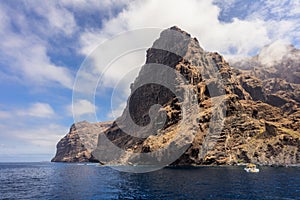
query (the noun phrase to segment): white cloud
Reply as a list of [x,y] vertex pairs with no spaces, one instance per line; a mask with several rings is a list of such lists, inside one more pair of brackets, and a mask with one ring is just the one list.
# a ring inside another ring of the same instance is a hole
[[73,115],[74,122],[79,122],[83,121],[96,122],[98,121],[96,115],[96,111],[98,111],[97,105],[96,107],[94,104],[94,103],[86,99],[74,99],[74,95],[73,97],[73,104],[66,107],[66,109],[68,113],[72,113]]
[[[34,28],[43,28],[47,34],[56,32],[57,31],[70,35],[75,24],[71,22],[72,25],[65,24],[65,20],[70,21],[70,13],[69,13],[62,9],[57,8],[49,4],[41,7],[37,6],[40,10],[41,15],[46,16],[49,23],[43,24],[43,21],[36,21],[28,19],[24,13],[16,11],[6,6],[0,6],[0,14],[1,22],[0,37],[3,39],[0,47],[1,57],[1,64],[5,66],[4,72],[9,76],[24,80],[23,84],[39,85],[48,86],[54,83],[67,88],[72,88],[73,82],[73,76],[69,69],[65,67],[56,65],[52,63],[47,53],[48,39],[47,37]],[[49,28],[45,30],[45,26],[49,26]],[[47,8],[52,11],[47,10],[41,8]],[[28,3],[27,6],[34,6]],[[14,29],[19,29],[19,31],[15,31]]]
[[129,92],[129,87],[125,87],[127,86],[131,83],[134,78],[136,78],[141,67],[145,62],[146,58],[146,49],[140,49],[142,50],[137,50],[117,58],[105,69],[100,65],[98,66],[98,70],[103,72],[103,76],[101,80],[101,86],[115,88],[116,85],[119,81],[119,87],[123,87],[121,88]]
[[11,113],[7,111],[0,111],[0,119],[6,119],[12,117]]
[[[167,28],[176,25],[189,32],[193,35],[197,37],[204,48],[208,50],[219,51],[229,55],[231,48],[233,47],[237,49],[237,53],[245,55],[255,49],[263,46],[270,42],[268,35],[268,31],[264,23],[264,21],[257,19],[249,21],[236,19],[229,23],[223,23],[218,20],[218,17],[220,10],[217,6],[212,4],[212,1],[196,0],[185,1],[173,0],[158,1],[152,0],[145,1],[135,1],[130,3],[127,8],[116,17],[104,22],[103,28],[97,32],[95,30],[91,32],[89,31],[83,34],[81,38],[82,44],[82,52],[87,53],[89,49],[93,49],[94,42],[102,41],[112,35],[118,34],[123,31],[139,28],[152,27]],[[93,44],[90,44],[86,41],[90,38]]]
[[68,127],[60,125],[61,124],[61,120],[57,115],[49,104],[37,102],[30,105],[26,108],[19,109],[15,108],[11,108],[10,110],[0,111],[0,116],[4,114],[4,118],[0,117],[1,121],[1,125],[0,140],[3,145],[0,145],[0,154],[8,154],[6,155],[15,154],[55,154],[55,146],[58,141],[68,132]]
[[18,108],[11,109],[8,111],[4,110],[0,110],[0,119],[6,120],[17,116],[19,119],[23,119],[21,118],[19,117],[25,117],[24,120],[27,117],[42,118],[52,118],[56,116],[56,114],[52,107],[49,104],[45,103],[37,102],[29,105],[28,108],[22,108],[16,109]]
[[[21,38],[19,36],[13,37],[8,36],[4,42],[2,51],[5,52],[6,56],[12,60],[14,60],[10,62],[12,70],[25,80],[24,84],[28,83],[37,83],[43,85],[54,84],[58,84],[68,88],[72,88],[73,82],[73,78],[71,72],[67,68],[55,65],[51,63],[50,59],[47,55],[46,48],[43,44],[39,43],[31,42],[36,40],[34,38],[28,37],[20,43]],[[14,43],[19,42],[17,47],[14,46]]]
[[300,13],[300,1],[296,0],[292,0],[294,1],[291,1],[291,6],[290,6],[291,8],[289,12],[288,11],[288,15],[290,12],[290,15],[294,16],[295,15],[299,15]]
[[265,66],[270,66],[281,61],[285,55],[287,55],[290,50],[290,46],[289,46],[285,43],[282,41],[277,41],[265,47],[261,50],[259,54],[258,59],[261,64]]
[[14,137],[21,139],[34,145],[41,146],[41,147],[53,150],[54,149],[56,144],[63,136],[67,134],[69,128],[55,124],[48,124],[50,125],[41,126],[37,126],[33,128],[28,128],[28,127],[23,130],[22,129],[22,134],[19,134],[18,130],[11,130],[10,133],[14,135],[16,136]]
[[282,60],[287,58],[292,59],[299,59],[300,55],[300,53],[299,52],[295,52],[293,51],[293,47],[286,43],[286,42],[278,40],[271,44],[263,48],[262,49],[259,54],[258,57],[258,61],[264,66],[271,66],[279,63],[283,61]]
[[46,103],[39,103],[39,102],[31,105],[28,109],[22,110],[17,111],[17,115],[24,116],[38,117],[43,118],[50,118],[56,115],[54,111],[50,105]]
[[273,1],[267,0],[269,1],[265,1],[266,7],[266,9],[269,9],[269,12],[276,15],[277,16],[283,18],[281,17],[288,16],[293,16],[299,14],[300,14],[300,8],[299,10],[300,2],[297,0],[277,0]]
[[73,109],[73,115],[76,116],[81,117],[79,116],[87,114],[91,114],[95,113],[96,109],[96,106],[94,104],[87,100],[83,99],[79,99],[75,101],[72,106],[69,106],[69,111],[71,108],[71,112]]
[[[48,34],[53,35],[56,33],[63,33],[67,35],[69,35],[73,34],[76,30],[77,26],[73,13],[63,6],[57,1],[46,1],[41,4],[40,2],[34,1],[27,1],[25,4],[25,8],[27,9],[46,20],[46,24],[43,26],[42,24],[39,24],[40,32],[41,30],[44,34]],[[48,25],[46,30],[45,25]]]
[[48,154],[50,153],[54,155],[55,151],[55,147],[57,143],[62,137],[68,133],[68,127],[62,126],[58,124],[53,123],[34,125],[34,126],[29,124],[23,123],[25,124],[19,124],[15,126],[8,124],[4,127],[0,135],[2,142],[8,142],[4,143],[0,146],[1,150],[1,154]]
[[[222,9],[222,17],[230,17],[234,16],[240,19],[249,21],[253,21],[258,19],[264,22],[265,27],[268,32],[268,36],[270,39],[270,43],[277,40],[285,40],[291,43],[299,45],[300,43],[300,25],[299,21],[300,13],[300,2],[297,0],[280,0],[264,1],[262,0],[256,1],[228,0],[214,0]],[[260,48],[264,46],[262,44]]]
[[98,32],[92,30],[88,30],[90,31],[84,32],[82,33],[80,37],[81,48],[79,49],[79,53],[83,54],[84,55],[88,55],[101,43],[106,39]]

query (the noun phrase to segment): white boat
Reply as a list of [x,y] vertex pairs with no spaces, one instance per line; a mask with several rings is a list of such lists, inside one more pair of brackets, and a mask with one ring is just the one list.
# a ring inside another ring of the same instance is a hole
[[255,173],[259,172],[259,169],[255,167],[257,166],[256,165],[251,163],[252,164],[248,164],[244,169],[246,172]]

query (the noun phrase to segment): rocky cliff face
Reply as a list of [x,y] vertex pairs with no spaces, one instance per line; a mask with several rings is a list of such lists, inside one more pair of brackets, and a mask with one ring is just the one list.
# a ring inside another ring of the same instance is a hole
[[299,59],[300,55],[300,50],[291,45],[286,45],[282,44],[280,45],[272,44],[267,46],[266,46],[261,50],[259,54],[253,57],[231,62],[232,66],[233,66],[243,71],[244,74],[248,74],[258,78],[262,80],[269,79],[277,79],[284,80],[289,83],[294,84],[300,84],[300,67],[299,69],[300,61]]
[[[262,70],[258,73],[253,72],[256,61],[235,63],[236,68],[245,63],[251,63],[251,67],[242,66],[238,69],[231,68],[221,55],[215,52],[207,52],[201,48],[197,40],[177,27],[173,27],[162,32],[159,38],[147,52],[147,59],[138,76],[131,87],[132,91],[123,114],[105,130],[105,135],[120,151],[109,151],[109,146],[101,143],[101,133],[99,137],[98,146],[92,153],[97,160],[107,164],[148,164],[149,159],[154,162],[172,165],[218,165],[251,162],[268,165],[286,165],[300,163],[300,127],[299,88],[297,73],[294,73],[292,78],[288,78],[280,73],[279,63],[275,67],[278,71],[278,78],[274,73],[271,75]],[[63,152],[85,152],[77,145],[68,145],[69,150],[65,151],[66,146],[62,145],[70,135],[69,133],[58,145],[58,150],[60,157],[65,157]],[[173,153],[181,147],[184,151],[178,155]],[[165,66],[177,72],[173,74],[161,65]],[[158,80],[165,80],[170,84],[164,86],[164,82],[154,82]],[[289,64],[299,70],[299,64]],[[150,159],[145,156],[153,154]],[[132,124],[127,121],[132,118]],[[107,155],[114,154],[113,158]],[[125,128],[130,126],[130,130]],[[149,83],[145,84],[146,79]]]
[[111,122],[90,123],[86,121],[84,121],[72,125],[68,134],[58,142],[57,147],[57,152],[55,156],[51,161],[54,162],[94,162],[95,160],[91,153],[97,146],[98,135],[104,132],[111,124]]
[[[239,78],[243,86],[254,98],[254,100],[262,100],[274,106],[280,107],[285,106],[285,109],[293,110],[292,105],[298,105],[300,98],[300,60],[299,62],[300,54],[300,50],[290,45],[283,45],[279,46],[273,45],[265,46],[257,56],[231,63],[233,67],[239,69]],[[282,53],[278,55],[278,51]]]

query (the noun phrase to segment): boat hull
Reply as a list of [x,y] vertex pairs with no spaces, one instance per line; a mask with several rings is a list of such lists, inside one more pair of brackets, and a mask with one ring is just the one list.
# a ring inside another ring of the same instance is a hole
[[259,169],[255,168],[244,168],[245,171],[249,173],[255,173],[259,172]]

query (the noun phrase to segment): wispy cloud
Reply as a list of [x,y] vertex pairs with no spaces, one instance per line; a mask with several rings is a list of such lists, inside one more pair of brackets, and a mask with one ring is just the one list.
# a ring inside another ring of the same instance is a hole
[[52,105],[45,103],[38,102],[29,104],[27,107],[11,108],[5,108],[5,110],[0,111],[1,129],[0,138],[1,142],[0,149],[0,155],[19,154],[45,154],[54,153],[56,143],[67,133],[69,124],[65,125],[62,125],[61,119],[55,111],[51,106]]
[[[34,11],[38,14],[39,13],[47,18],[47,23],[43,24],[43,20],[35,20],[27,17],[25,10],[18,12],[8,5],[3,4],[0,8],[1,22],[0,37],[3,39],[0,47],[1,56],[0,57],[0,64],[3,66],[1,71],[8,76],[15,77],[20,80],[23,80],[23,85],[30,84],[35,87],[38,84],[48,86],[52,84],[57,84],[64,87],[72,88],[73,80],[73,76],[71,72],[68,68],[62,66],[58,66],[53,63],[47,53],[48,38],[36,29],[35,28],[39,29],[47,33],[63,32],[65,34],[71,34],[73,28],[71,28],[65,24],[64,20],[68,20],[69,24],[69,14],[64,11],[58,11],[59,9],[54,10],[54,6],[45,7],[50,10],[43,10],[40,6],[36,6],[41,10],[31,8],[32,4],[26,4],[29,8],[26,9],[29,11]],[[75,26],[77,24],[72,23],[71,27]]]
[[28,109],[22,110],[17,111],[17,115],[22,116],[38,117],[45,118],[50,118],[56,115],[54,111],[50,105],[46,103],[42,103],[38,102],[31,105]]
[[9,119],[17,117],[19,117],[20,120],[23,116],[25,120],[27,118],[25,117],[42,118],[48,118],[48,119],[56,117],[56,114],[52,107],[47,103],[35,102],[37,103],[31,103],[27,108],[23,107],[19,108],[12,108],[4,110],[0,110],[0,119],[6,120],[4,119]]
[[98,11],[106,12],[105,15],[113,14],[112,11],[125,6],[129,3],[133,1],[131,0],[100,0],[102,1],[96,0],[61,0],[60,3],[61,6],[65,6],[66,7],[71,8],[74,10],[85,11],[90,12],[95,11],[100,12]]
[[56,124],[52,124],[52,123],[48,125],[39,126],[32,128],[27,127],[22,130],[22,134],[19,134],[19,130],[10,130],[10,134],[14,135],[16,139],[17,138],[27,142],[27,143],[45,148],[51,148],[51,150],[56,148],[55,147],[56,143],[68,132],[68,127],[66,127]]
[[[73,69],[81,64],[72,60],[78,60],[77,54],[72,52],[79,44],[78,34],[84,29],[95,26],[100,27],[102,18],[112,16],[128,1],[100,1],[70,0],[39,2],[23,0],[25,1],[7,1],[0,4],[0,35],[1,39],[0,52],[0,79],[1,85],[5,85],[4,91],[9,93],[9,97],[1,98],[0,124],[1,128],[0,138],[2,145],[0,145],[0,154],[15,155],[26,153],[40,154],[41,153],[54,153],[56,144],[61,137],[66,134],[71,121],[69,113],[56,110],[63,107],[61,99],[72,98],[66,95],[66,89],[72,89],[75,74]],[[88,115],[96,107],[89,102],[79,101],[77,106],[80,115]],[[18,100],[9,101],[10,96],[17,96]],[[57,96],[47,100],[43,95],[48,96]],[[22,89],[26,90],[19,93]],[[72,61],[67,62],[64,59]],[[76,66],[72,66],[74,62]],[[42,94],[38,93],[42,90]]]
[[96,111],[97,107],[91,102],[89,100],[83,99],[77,99],[75,100],[74,100],[73,104],[67,107],[67,109],[70,113],[74,113],[73,114],[74,119],[76,122],[86,120],[92,122],[94,122],[96,117]]
[[[81,40],[83,45],[82,52],[88,52],[88,49],[93,49],[93,44],[88,43],[89,39],[96,41],[96,37],[98,41],[100,41],[123,31],[139,28],[152,27],[167,28],[174,25],[177,25],[196,36],[204,47],[209,50],[216,50],[226,54],[232,54],[231,49],[236,48],[235,54],[246,54],[270,42],[270,38],[268,36],[268,31],[263,20],[258,19],[252,20],[242,20],[235,18],[231,23],[224,23],[218,20],[220,9],[210,1],[199,1],[195,0],[187,1],[168,0],[164,1],[154,1],[148,0],[143,2],[139,1],[131,2],[124,10],[115,17],[103,22],[103,29],[96,31],[88,31],[82,35]],[[156,15],[153,13],[164,13],[161,15]],[[173,9],[169,9],[171,4]]]
[[[221,10],[221,18],[226,21],[233,18],[237,18],[244,21],[251,21],[259,19],[259,20],[263,21],[267,31],[271,42],[278,40],[282,40],[299,45],[300,41],[300,25],[299,21],[300,15],[300,2],[296,0],[276,0],[272,1],[256,0],[252,1],[234,0],[214,0],[214,4],[215,3],[220,6]],[[263,47],[264,45],[260,46]]]
[[11,117],[11,114],[7,111],[0,111],[0,119],[6,119]]
[[[53,35],[58,33],[62,33],[67,35],[71,35],[72,34],[76,31],[77,27],[77,26],[73,13],[65,7],[60,4],[59,2],[55,1],[49,1],[45,2],[42,4],[38,2],[34,2],[24,1],[24,7],[26,11],[30,11],[42,19],[36,20],[32,19],[32,21],[39,23],[38,26],[36,27],[33,24],[33,27],[38,28],[40,28],[41,32],[47,35]],[[40,24],[40,23],[47,23],[44,25]],[[47,25],[48,28],[46,29],[45,25]]]
[[54,153],[56,144],[68,131],[68,127],[57,124],[52,123],[48,124],[42,124],[35,126],[30,125],[23,123],[25,124],[19,124],[15,127],[8,124],[1,128],[4,128],[0,135],[2,142],[8,142],[1,145],[0,148],[1,151],[0,154],[22,154],[26,153],[31,154],[37,154]]

